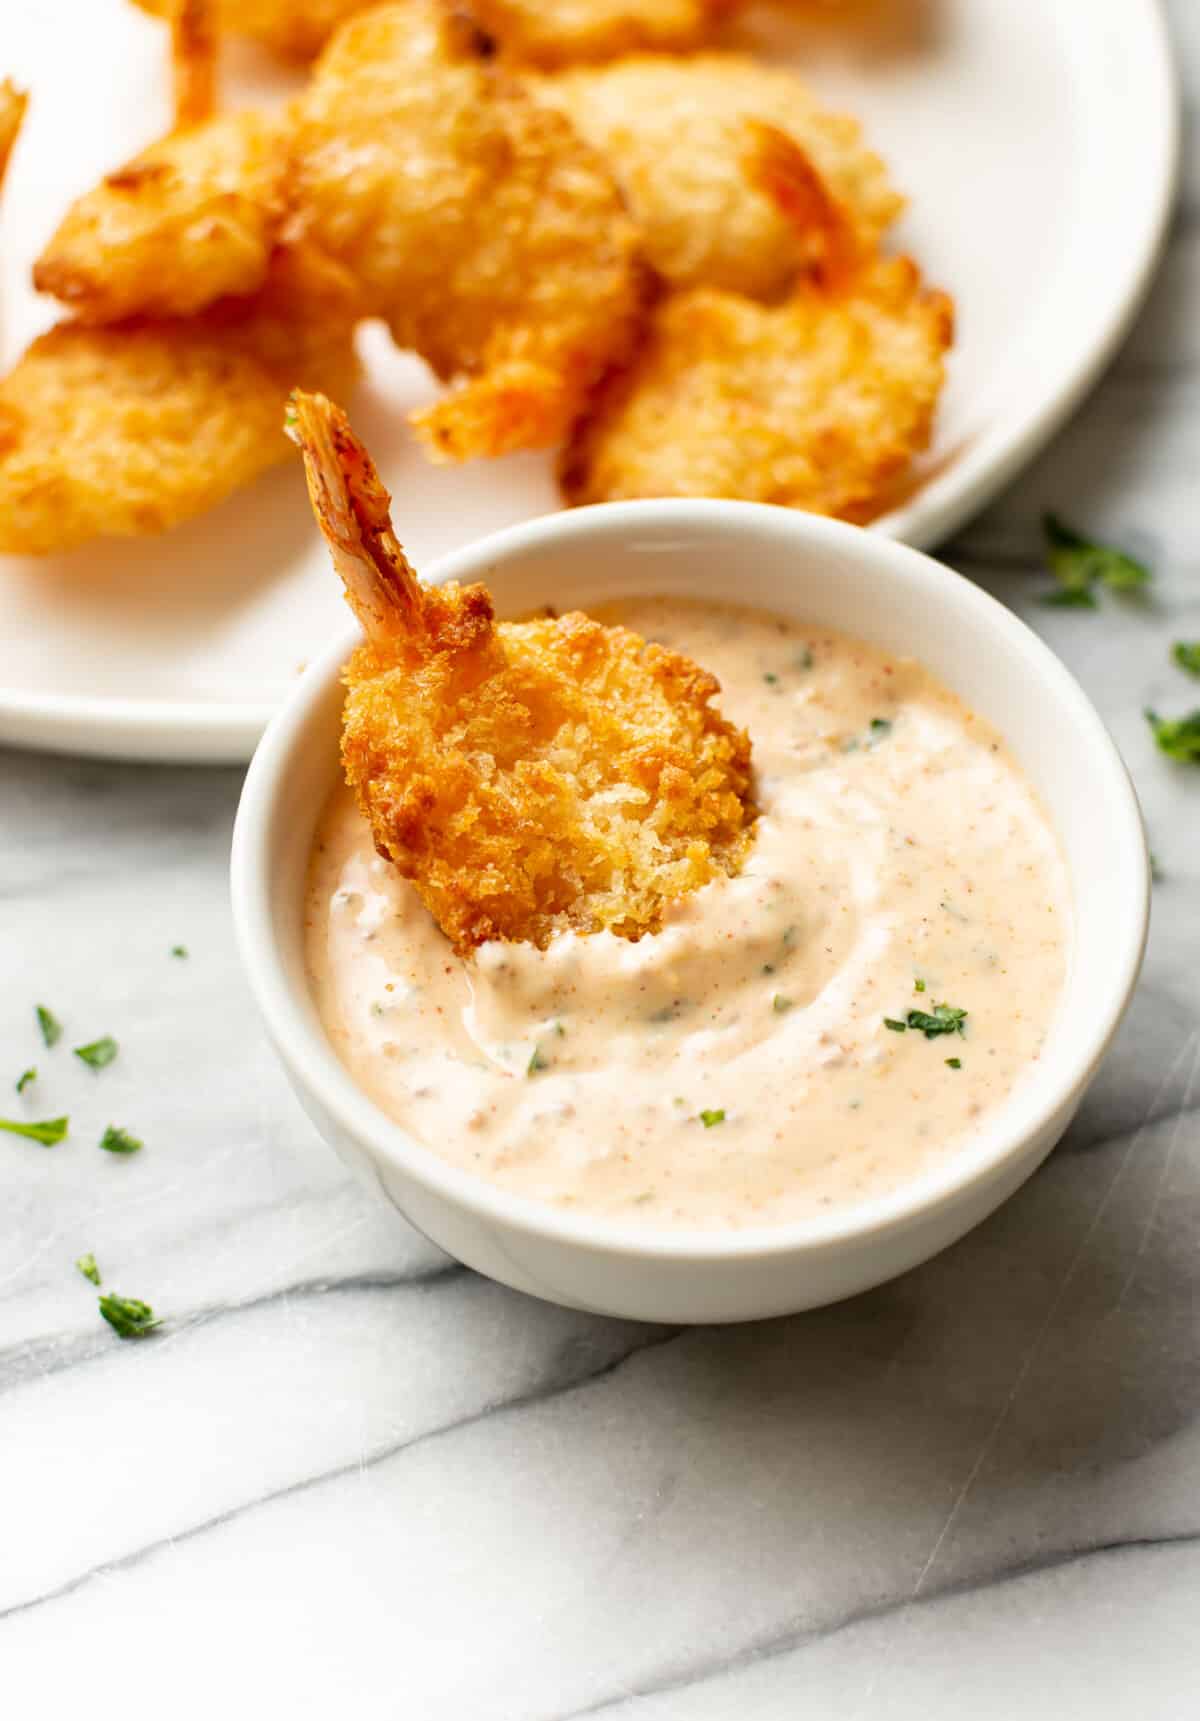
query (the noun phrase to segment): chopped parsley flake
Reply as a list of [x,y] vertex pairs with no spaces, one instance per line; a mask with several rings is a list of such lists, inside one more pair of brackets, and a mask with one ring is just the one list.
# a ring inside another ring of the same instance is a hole
[[16,1093],[21,1094],[30,1083],[37,1079],[37,1068],[31,1065],[23,1071],[15,1084]]
[[1121,550],[1087,538],[1053,514],[1047,514],[1043,521],[1047,562],[1059,583],[1057,588],[1046,595],[1042,602],[1061,607],[1097,608],[1094,588],[1099,585],[1116,592],[1130,592],[1142,590],[1152,580],[1149,568]]
[[961,1035],[965,1032],[963,1026],[968,1014],[966,1010],[943,1003],[935,1004],[933,1014],[917,1010],[909,1011],[906,1018],[907,1027],[923,1033],[928,1040],[943,1035],[956,1033]]
[[1157,747],[1166,756],[1183,763],[1200,763],[1200,708],[1178,719],[1164,719],[1152,710],[1147,708],[1145,715],[1153,733]]
[[76,1260],[75,1264],[79,1272],[95,1286],[99,1286],[101,1282],[101,1275],[93,1253],[88,1252]]
[[526,1076],[531,1076],[549,1067],[549,1062],[543,1054],[539,1045],[535,1045],[526,1068]]
[[1175,663],[1190,675],[1200,678],[1200,641],[1189,642],[1177,641],[1172,648],[1172,656]]
[[140,1151],[144,1144],[142,1140],[133,1136],[123,1128],[109,1125],[106,1129],[99,1145],[101,1149],[115,1154],[128,1155]]
[[106,1294],[97,1299],[100,1313],[121,1339],[129,1339],[144,1336],[162,1324],[154,1315],[153,1309],[146,1303],[137,1299],[122,1297],[116,1294]]
[[700,1120],[706,1129],[711,1128],[724,1122],[726,1117],[725,1109],[704,1109],[699,1114]]
[[962,1066],[961,1058],[953,1057],[945,1060],[947,1067],[956,1070],[960,1070]]
[[769,685],[777,685],[780,679],[778,674],[773,672],[766,672],[763,677],[764,682]]
[[181,944],[172,945],[170,955],[175,958],[186,959],[189,954],[187,947]]
[[46,1146],[53,1146],[62,1141],[68,1132],[69,1118],[63,1117],[35,1122],[16,1121],[0,1118],[0,1129],[35,1141]]
[[877,739],[881,739],[891,732],[893,725],[892,720],[879,717],[875,717],[870,720],[870,732]]
[[74,1054],[93,1069],[101,1069],[110,1064],[118,1055],[118,1043],[110,1036],[104,1036],[96,1041],[74,1048]]
[[47,1048],[52,1048],[60,1039],[62,1032],[62,1025],[48,1008],[39,1004],[36,1008],[37,1019],[44,1043]]
[[885,1017],[883,1021],[886,1028],[892,1031],[904,1033],[907,1029],[907,1022],[898,1019]]
[[804,647],[797,655],[794,661],[795,667],[802,670],[807,670],[812,668],[814,663],[814,658],[811,649]]
[[914,981],[914,990],[918,993],[924,993],[926,990],[926,983],[924,979],[919,978]]
[[793,1008],[794,1002],[791,998],[781,994],[774,994],[772,1001],[772,1009],[777,1014],[783,1014]]

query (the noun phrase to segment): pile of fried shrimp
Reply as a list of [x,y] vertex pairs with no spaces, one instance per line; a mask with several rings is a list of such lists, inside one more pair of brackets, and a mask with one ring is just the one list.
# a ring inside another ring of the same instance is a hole
[[[797,75],[747,52],[742,0],[134,0],[167,23],[175,97],[175,127],[74,201],[36,259],[32,280],[63,312],[0,379],[0,551],[39,556],[103,537],[159,533],[215,505],[287,456],[282,409],[293,388],[346,398],[357,376],[356,328],[379,318],[397,345],[426,361],[445,391],[411,423],[429,457],[446,462],[553,446],[567,503],[664,496],[744,497],[864,522],[890,506],[930,439],[953,329],[952,302],[886,243],[905,202],[856,119],[825,109]],[[225,110],[220,103],[222,45],[241,34],[302,69],[296,96],[277,111]],[[897,0],[765,0],[848,30]],[[22,124],[26,95],[0,82],[0,175]]]

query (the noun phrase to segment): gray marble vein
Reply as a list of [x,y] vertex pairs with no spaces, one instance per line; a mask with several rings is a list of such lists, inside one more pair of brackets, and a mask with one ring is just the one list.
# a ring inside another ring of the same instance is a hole
[[[947,559],[1032,622],[1079,676],[1115,733],[1138,783],[1160,869],[1146,973],[1133,1010],[1069,1134],[1039,1176],[984,1227],[914,1274],[837,1308],[744,1329],[670,1332],[549,1308],[460,1270],[349,1179],[293,1103],[258,1026],[233,953],[224,875],[240,775],[0,754],[0,1034],[12,1075],[36,1062],[38,1113],[71,1113],[71,1137],[54,1151],[6,1139],[0,1242],[0,1686],[5,1713],[142,1717],[213,1713],[451,1721],[560,1721],[593,1714],[647,1721],[1063,1717],[1193,1718],[1200,1710],[1200,778],[1155,752],[1142,707],[1183,710],[1200,697],[1168,660],[1173,638],[1200,637],[1200,318],[1200,154],[1191,133],[1171,246],[1145,312],[1103,384],[1043,458],[946,550]],[[1144,554],[1157,572],[1153,598],[1087,615],[1043,608],[1038,518],[1047,506]],[[161,1337],[137,1346],[112,1339],[73,1261],[94,1249],[111,1287],[150,1300],[168,1319]],[[1191,107],[1200,86],[1200,7],[1173,0]],[[66,1049],[105,1032],[121,1040],[119,1061],[96,1077]],[[122,1162],[95,1149],[109,1122],[145,1137],[143,1154]],[[54,1053],[38,1043],[30,1004],[49,1003],[68,1029]]]

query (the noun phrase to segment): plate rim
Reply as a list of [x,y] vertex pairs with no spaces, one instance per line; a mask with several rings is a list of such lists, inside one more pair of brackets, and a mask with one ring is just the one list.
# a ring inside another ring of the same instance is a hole
[[[865,529],[927,551],[950,536],[1000,492],[1067,421],[1110,364],[1144,302],[1164,252],[1179,185],[1182,150],[1182,91],[1180,74],[1164,0],[1117,0],[1108,15],[1122,20],[1139,41],[1147,79],[1134,130],[1143,162],[1135,179],[1144,195],[1130,204],[1136,240],[1124,250],[1126,264],[1096,333],[1091,331],[1061,367],[1054,385],[1032,409],[1021,398],[961,458],[923,487],[912,500],[880,517]],[[227,765],[248,763],[278,703],[264,700],[229,702],[134,698],[0,689],[0,746],[122,761]]]

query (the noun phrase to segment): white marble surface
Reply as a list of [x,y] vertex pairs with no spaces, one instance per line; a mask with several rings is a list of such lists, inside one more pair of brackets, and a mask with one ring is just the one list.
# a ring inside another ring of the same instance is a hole
[[[1200,461],[1200,162],[1191,144],[1186,197],[1151,305],[1109,379],[1057,445],[947,556],[1035,622],[1081,677],[1122,743],[1141,792],[1161,869],[1147,970],[1133,1013],[1071,1133],[1040,1175],[984,1228],[919,1272],[841,1308],[748,1329],[666,1332],[592,1318],[533,1303],[457,1269],[348,1180],[293,1104],[255,1021],[232,949],[224,872],[238,773],[142,769],[0,755],[1,1042],[12,1070],[39,1063],[38,1116],[70,1111],[73,1138],[52,1151],[0,1136],[0,1711],[15,1716],[261,1716],[550,1721],[599,1712],[644,1721],[782,1721],[786,1717],[1195,1717],[1200,1706],[1200,777],[1155,754],[1139,711],[1148,699],[1178,711],[1198,696],[1166,658],[1173,637],[1200,637],[1196,484]],[[1143,550],[1159,571],[1153,605],[1086,615],[1037,607],[1037,516],[1044,505]],[[168,1322],[152,1342],[116,1342],[71,1262],[91,1248],[115,1289],[151,1300]],[[64,1046],[107,1031],[121,1039],[121,1059],[98,1077],[74,1064]],[[1200,18],[1194,0],[1174,0],[1190,91],[1200,90]],[[145,1136],[142,1155],[118,1161],[92,1145],[109,1121]],[[68,1026],[56,1054],[35,1043],[32,1001],[50,1002]]]

